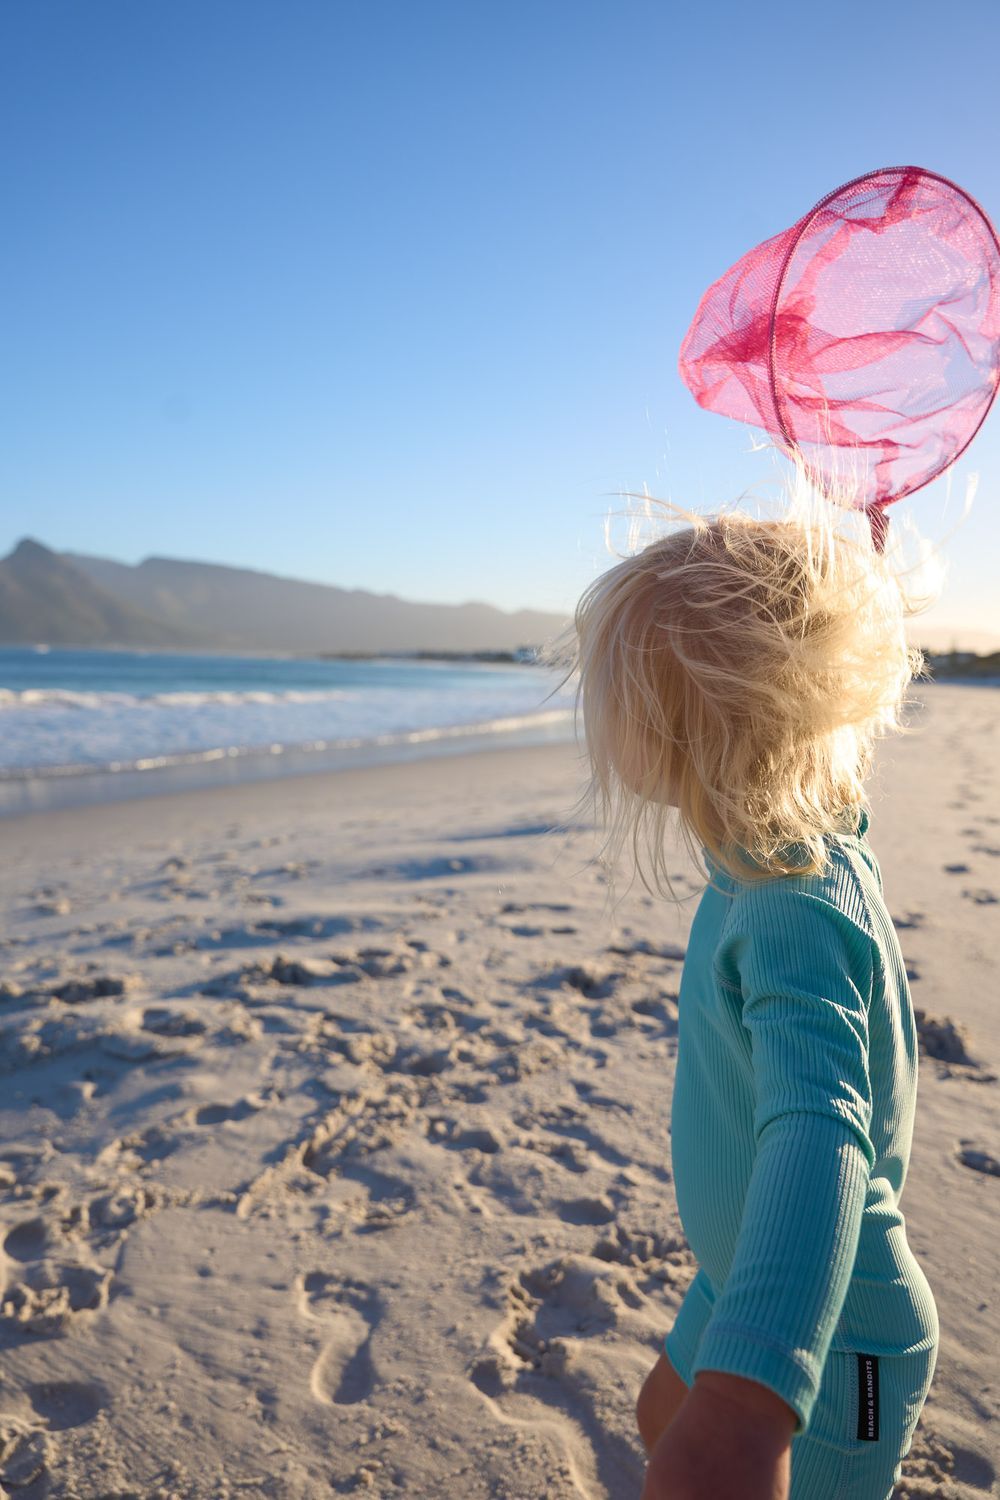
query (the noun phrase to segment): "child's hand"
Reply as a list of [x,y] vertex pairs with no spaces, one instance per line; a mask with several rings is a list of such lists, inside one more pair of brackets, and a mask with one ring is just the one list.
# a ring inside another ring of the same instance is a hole
[[791,1439],[797,1419],[791,1408],[766,1387],[739,1377],[709,1371],[700,1372],[676,1416],[651,1453],[641,1500],[789,1500]]

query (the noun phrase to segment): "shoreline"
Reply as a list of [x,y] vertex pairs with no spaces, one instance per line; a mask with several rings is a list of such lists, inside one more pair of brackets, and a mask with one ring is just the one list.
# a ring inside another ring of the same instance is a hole
[[455,732],[435,731],[433,738],[421,731],[389,743],[370,742],[350,747],[282,747],[280,754],[265,749],[232,753],[221,751],[146,769],[75,771],[71,774],[30,775],[0,778],[0,827],[10,819],[83,806],[111,806],[128,801],[143,801],[201,790],[212,791],[373,768],[415,764],[427,760],[446,760],[469,753],[575,742],[572,724],[541,722],[506,731],[482,730],[460,725]]
[[[355,802],[378,804],[382,813],[413,811],[424,798],[446,800],[452,790],[457,802],[485,784],[529,784],[534,779],[550,782],[554,766],[578,764],[578,750],[571,740],[555,740],[545,743],[463,746],[453,752],[285,775],[259,780],[243,779],[216,785],[160,790],[115,801],[87,802],[0,814],[0,840],[6,841],[8,856],[19,835],[32,851],[52,850],[62,855],[77,836],[86,841],[96,829],[103,844],[111,837],[130,838],[159,828],[164,847],[196,833],[249,818],[263,822],[304,819],[319,808],[325,813]],[[567,785],[567,812],[580,787]]]

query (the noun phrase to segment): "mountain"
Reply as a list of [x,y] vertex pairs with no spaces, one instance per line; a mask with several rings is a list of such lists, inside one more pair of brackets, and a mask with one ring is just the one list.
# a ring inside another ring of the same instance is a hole
[[547,641],[566,623],[562,616],[529,610],[508,613],[482,603],[447,605],[414,602],[391,595],[298,581],[258,571],[153,556],[134,566],[81,554],[52,552],[35,541],[23,541],[0,565],[0,641],[88,645],[172,646],[241,651],[322,652],[506,651]]
[[166,622],[133,604],[115,597],[67,560],[36,541],[25,538],[0,564],[0,642],[8,644],[44,643],[63,645],[130,645],[148,647],[191,647],[202,643],[195,632],[181,623]]
[[560,617],[527,610],[509,614],[485,604],[442,605],[413,602],[394,596],[293,580],[259,571],[152,556],[135,567],[75,553],[62,556],[120,602],[144,610],[175,627],[193,629],[219,649],[306,652],[319,651],[512,650],[521,645],[537,643],[554,633],[563,622]]

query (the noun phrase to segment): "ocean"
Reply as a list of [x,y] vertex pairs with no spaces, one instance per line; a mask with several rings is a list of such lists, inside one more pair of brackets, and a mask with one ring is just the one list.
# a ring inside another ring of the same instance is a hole
[[532,664],[460,663],[412,659],[338,660],[34,647],[0,648],[0,814],[145,795],[162,791],[450,753],[466,749],[573,739],[573,680],[559,690],[556,670]]

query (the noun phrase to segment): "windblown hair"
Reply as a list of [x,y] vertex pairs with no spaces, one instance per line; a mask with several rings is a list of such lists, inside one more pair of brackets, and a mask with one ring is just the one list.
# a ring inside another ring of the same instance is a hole
[[[744,881],[824,871],[826,834],[853,831],[866,801],[863,785],[879,735],[905,729],[900,713],[907,685],[923,668],[922,655],[907,645],[903,617],[917,611],[885,557],[874,550],[864,519],[853,535],[794,506],[779,519],[760,519],[736,510],[709,518],[669,505],[688,525],[667,532],[598,577],[583,593],[572,624],[577,717],[582,705],[590,781],[583,798],[598,803],[607,837],[601,853],[612,874],[623,847],[630,842],[634,867],[647,891],[676,898],[667,870],[666,823],[675,804],[685,842],[696,861],[703,848],[718,865]],[[645,878],[644,854],[649,859],[653,885]]]

